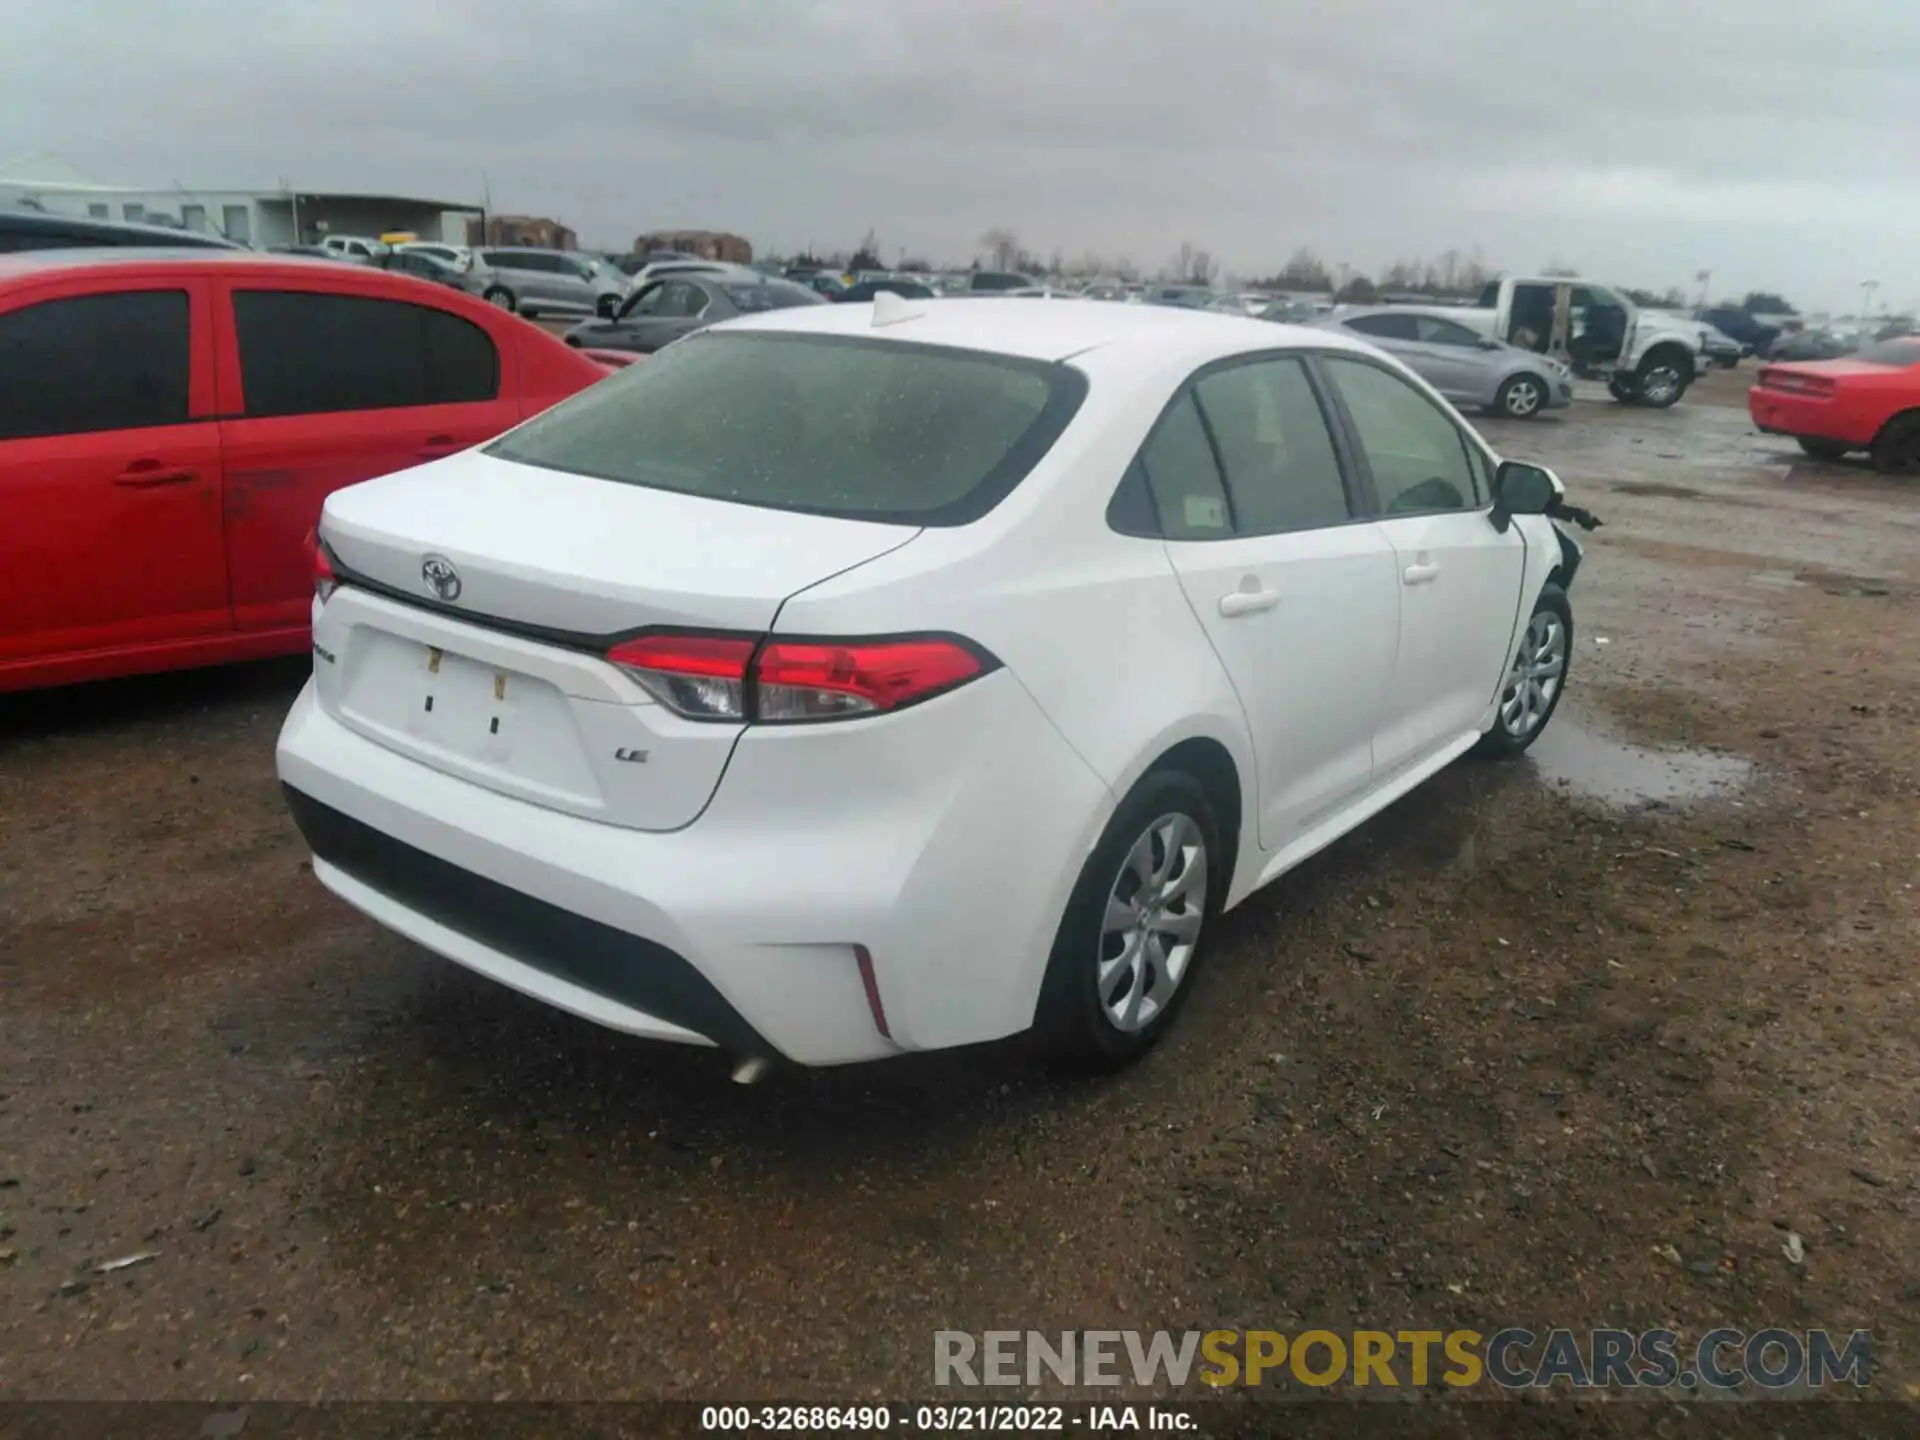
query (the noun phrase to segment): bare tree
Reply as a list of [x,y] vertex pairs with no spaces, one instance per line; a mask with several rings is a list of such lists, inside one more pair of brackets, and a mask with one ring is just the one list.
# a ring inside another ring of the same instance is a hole
[[1393,290],[1411,290],[1419,288],[1423,281],[1423,266],[1419,260],[1401,260],[1390,265],[1382,276],[1382,287]]
[[848,262],[848,268],[854,270],[877,270],[883,268],[880,252],[880,243],[874,229],[870,227],[863,237],[858,248]]
[[1016,232],[1006,227],[994,227],[985,232],[980,238],[979,244],[986,250],[996,269],[1004,271],[1012,268],[1015,260],[1021,253],[1019,238]]
[[1461,257],[1458,250],[1449,249],[1439,257],[1438,272],[1434,277],[1440,289],[1451,292],[1457,289],[1460,275]]
[[1364,274],[1354,274],[1344,282],[1334,296],[1336,302],[1344,304],[1371,304],[1377,301],[1378,293],[1372,281]]

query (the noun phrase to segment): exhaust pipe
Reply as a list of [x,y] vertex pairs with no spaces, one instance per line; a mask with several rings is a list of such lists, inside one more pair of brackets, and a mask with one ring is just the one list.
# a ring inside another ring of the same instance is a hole
[[739,1059],[732,1070],[731,1077],[736,1084],[745,1085],[752,1085],[762,1080],[771,1068],[770,1062],[764,1057],[755,1056]]

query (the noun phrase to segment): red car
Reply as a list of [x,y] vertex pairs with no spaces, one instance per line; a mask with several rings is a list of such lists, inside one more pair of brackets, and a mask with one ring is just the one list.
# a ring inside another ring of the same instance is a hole
[[1908,337],[1875,343],[1846,358],[1813,362],[1767,364],[1760,369],[1757,384],[1749,390],[1749,412],[1756,426],[1765,433],[1793,436],[1808,455],[1834,460],[1851,451],[1868,451],[1876,468],[1888,474],[1920,474],[1920,338]]
[[307,648],[313,564],[305,542],[330,491],[481,443],[611,372],[537,327],[458,291],[374,269],[235,251],[32,251],[0,256],[0,692],[291,653]]

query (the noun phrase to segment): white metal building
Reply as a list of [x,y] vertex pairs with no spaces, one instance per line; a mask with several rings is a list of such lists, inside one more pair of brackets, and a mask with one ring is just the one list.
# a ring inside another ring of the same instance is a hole
[[0,166],[0,207],[24,206],[49,213],[174,226],[188,230],[218,233],[257,247],[315,243],[328,234],[376,235],[394,231],[411,231],[423,238],[465,244],[467,217],[484,213],[478,205],[422,198],[297,190],[207,190],[178,187],[159,189],[98,184],[55,157],[38,156]]

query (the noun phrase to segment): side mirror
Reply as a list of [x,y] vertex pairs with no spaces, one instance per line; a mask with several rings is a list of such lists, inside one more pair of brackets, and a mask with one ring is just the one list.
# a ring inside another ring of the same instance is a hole
[[1550,513],[1565,497],[1564,485],[1551,470],[1531,463],[1507,460],[1499,463],[1493,481],[1493,502],[1490,518],[1496,530],[1504,535],[1513,515],[1533,515]]

